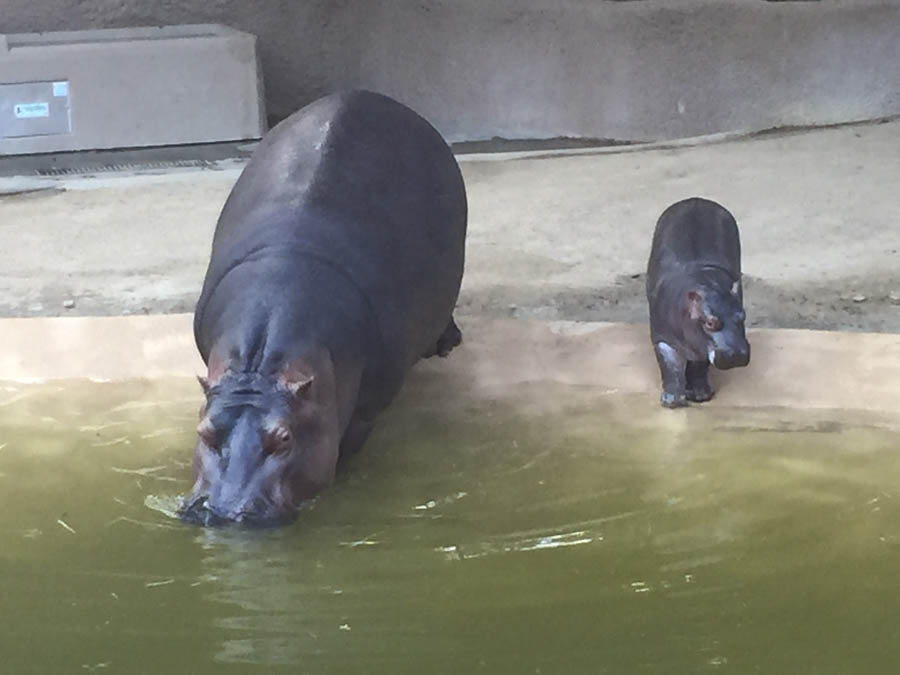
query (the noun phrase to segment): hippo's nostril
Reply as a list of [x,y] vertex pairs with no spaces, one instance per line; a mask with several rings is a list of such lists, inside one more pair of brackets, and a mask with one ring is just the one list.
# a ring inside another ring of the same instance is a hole
[[239,523],[248,523],[261,521],[265,519],[269,511],[270,507],[269,503],[261,497],[257,497],[246,503],[240,511],[235,514],[234,520]]
[[209,497],[205,495],[184,504],[178,512],[180,519],[187,523],[209,527],[222,525],[230,521],[219,509],[209,503]]
[[187,520],[192,520],[198,512],[204,508],[208,498],[206,495],[190,498],[185,498],[182,502],[177,512],[180,518]]
[[209,497],[206,495],[202,495],[193,500],[189,505],[184,508],[187,510],[197,510],[206,508],[208,501]]

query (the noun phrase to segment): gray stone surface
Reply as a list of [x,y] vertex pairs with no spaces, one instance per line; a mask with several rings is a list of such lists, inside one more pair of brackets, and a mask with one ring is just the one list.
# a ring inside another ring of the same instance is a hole
[[0,32],[78,29],[95,27],[217,22],[258,34],[270,112],[279,119],[318,96],[342,87],[363,86],[394,95],[426,115],[450,140],[571,136],[628,140],[648,140],[796,125],[819,125],[900,114],[900,4],[895,0],[823,0],[819,2],[766,2],[762,0],[644,0],[637,2],[581,0],[270,0],[264,3],[229,0],[4,0]]
[[[900,121],[767,136],[692,147],[649,149],[624,148],[540,157],[517,155],[470,155],[460,158],[471,206],[466,271],[460,303],[461,315],[544,319],[646,322],[643,274],[655,221],[666,205],[688,196],[701,195],[720,201],[734,213],[741,227],[748,316],[751,326],[863,330],[900,332],[900,305],[894,304],[900,289],[900,231],[896,184],[900,169]],[[241,167],[236,162],[217,165],[221,170],[172,171],[160,174],[29,181],[0,177],[0,316],[77,315],[192,311],[204,273],[215,219]],[[4,189],[18,184],[27,191],[3,195]],[[64,301],[73,300],[76,306],[65,310]]]

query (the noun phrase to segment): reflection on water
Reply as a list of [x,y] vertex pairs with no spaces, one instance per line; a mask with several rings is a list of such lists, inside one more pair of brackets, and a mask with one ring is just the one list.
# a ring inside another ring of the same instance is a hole
[[0,648],[6,672],[339,673],[759,673],[895,672],[900,664],[896,639],[900,518],[898,432],[860,416],[703,408],[665,412],[650,399],[601,395],[540,382],[495,400],[456,400],[428,376],[419,376],[333,486],[289,527],[267,531],[205,530],[183,525],[172,517],[180,495],[190,487],[190,450],[199,394],[191,381],[0,387]]

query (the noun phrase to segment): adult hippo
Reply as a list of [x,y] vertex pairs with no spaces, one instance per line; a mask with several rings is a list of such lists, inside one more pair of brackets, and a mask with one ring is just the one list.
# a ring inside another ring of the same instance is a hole
[[209,371],[200,381],[205,393],[193,463],[195,484],[179,510],[183,519],[207,525],[235,522],[263,525],[289,521],[300,505],[332,482],[338,458],[356,451],[364,442],[377,415],[394,399],[408,370],[421,357],[446,354],[462,340],[452,316],[463,273],[467,209],[464,184],[452,152],[439,133],[417,113],[386,96],[366,91],[349,91],[324,97],[285,119],[264,138],[230,194],[217,223],[208,270],[194,316],[195,340]]

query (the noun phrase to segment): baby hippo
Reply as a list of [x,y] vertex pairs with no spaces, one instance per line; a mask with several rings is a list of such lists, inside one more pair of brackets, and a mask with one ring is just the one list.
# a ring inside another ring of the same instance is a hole
[[647,271],[647,295],[649,303],[651,335],[662,377],[661,405],[671,408],[685,406],[687,401],[703,402],[711,399],[714,392],[708,380],[709,365],[722,369],[746,366],[750,359],[750,347],[745,335],[742,299],[739,232],[735,219],[724,207],[712,201],[700,198],[691,198],[674,204],[664,211],[656,224]]

